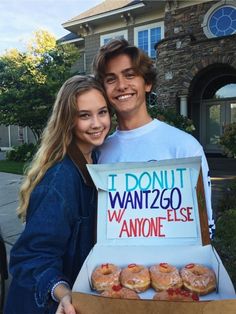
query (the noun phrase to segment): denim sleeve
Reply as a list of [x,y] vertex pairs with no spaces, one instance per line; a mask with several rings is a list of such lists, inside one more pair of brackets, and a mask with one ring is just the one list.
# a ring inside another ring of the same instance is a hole
[[[71,208],[69,209],[64,197],[53,188],[44,186],[37,188],[37,193],[32,198],[31,204],[32,210],[26,224],[25,229],[16,243],[11,252],[10,265],[10,271],[15,279],[21,284],[29,288],[34,289],[35,301],[39,307],[43,307],[47,303],[52,286],[59,280],[63,280],[68,281],[63,274],[63,259],[71,233]],[[40,199],[40,203],[36,202]]]

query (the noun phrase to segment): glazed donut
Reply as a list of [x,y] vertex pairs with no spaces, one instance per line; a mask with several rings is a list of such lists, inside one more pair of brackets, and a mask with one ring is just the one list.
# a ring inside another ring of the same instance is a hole
[[176,301],[199,301],[199,297],[196,293],[188,291],[179,288],[175,289],[171,288],[170,289],[164,290],[155,294],[153,297],[154,300],[159,300]]
[[195,292],[201,295],[205,295],[215,290],[216,288],[216,277],[214,271],[202,265],[198,264],[190,263],[192,264],[188,264],[181,269],[180,274],[182,278],[184,287],[189,290],[193,292]]
[[130,289],[123,287],[120,285],[113,285],[113,286],[107,289],[101,293],[102,296],[107,297],[115,298],[120,299],[140,299],[140,298],[136,292]]
[[91,276],[92,286],[96,291],[103,291],[108,288],[114,285],[119,285],[120,283],[119,277],[120,275],[121,269],[115,265],[110,263],[105,263],[107,264],[102,264],[99,266],[93,271]]
[[120,277],[121,284],[125,287],[135,291],[138,292],[143,292],[147,290],[150,286],[150,276],[148,268],[144,266],[135,264],[129,264],[127,268],[122,269]]
[[170,288],[178,288],[182,287],[182,280],[178,271],[177,268],[167,263],[159,263],[161,264],[154,265],[150,267],[151,285],[156,291],[160,291],[169,289]]

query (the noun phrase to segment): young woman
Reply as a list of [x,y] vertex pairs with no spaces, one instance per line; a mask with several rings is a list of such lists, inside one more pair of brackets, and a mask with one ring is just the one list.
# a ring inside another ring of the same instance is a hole
[[52,114],[44,131],[40,147],[28,171],[20,192],[19,216],[26,221],[25,229],[11,251],[10,268],[12,279],[4,312],[6,314],[51,314],[58,313],[75,314],[75,310],[71,304],[71,288],[85,259],[95,242],[96,218],[96,190],[87,171],[86,164],[96,162],[93,149],[102,144],[110,128],[110,117],[105,94],[103,88],[94,78],[87,76],[74,76],[65,82],[57,95]]

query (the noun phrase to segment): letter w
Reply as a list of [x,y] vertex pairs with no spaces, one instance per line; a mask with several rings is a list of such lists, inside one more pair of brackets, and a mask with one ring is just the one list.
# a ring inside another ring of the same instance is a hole
[[108,218],[109,222],[113,221],[114,218],[116,222],[120,223],[126,209],[121,210],[121,208],[118,212],[117,214],[117,211],[112,211],[112,213],[109,209],[108,212]]
[[119,193],[120,192],[117,192],[113,195],[110,191],[109,193],[109,198],[111,206],[111,208],[114,208],[117,202],[118,204],[117,208],[124,208],[124,204],[126,196],[126,192],[123,193],[123,195],[122,199]]

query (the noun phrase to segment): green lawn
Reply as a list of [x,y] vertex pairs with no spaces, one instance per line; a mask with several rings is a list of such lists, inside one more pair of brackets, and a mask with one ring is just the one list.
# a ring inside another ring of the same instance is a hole
[[25,163],[23,162],[19,162],[4,160],[0,160],[0,172],[4,172],[16,174],[23,174],[23,170]]

